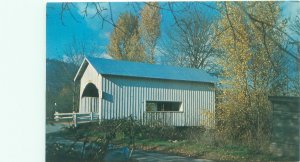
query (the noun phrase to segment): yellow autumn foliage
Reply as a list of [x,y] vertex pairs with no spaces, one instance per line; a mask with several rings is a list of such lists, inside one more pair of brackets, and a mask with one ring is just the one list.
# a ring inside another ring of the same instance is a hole
[[140,40],[140,35],[138,31],[138,17],[130,13],[124,13],[120,15],[115,27],[110,37],[110,42],[107,48],[108,54],[115,59],[120,60],[125,60],[141,62],[145,62],[146,58],[144,47],[141,43]]
[[146,51],[148,59],[146,60],[150,63],[154,64],[155,62],[155,56],[154,58],[155,52],[155,48],[157,41],[157,40],[160,35],[160,27],[161,21],[160,8],[158,2],[147,2],[141,12],[141,20],[139,28],[139,31],[141,34]]
[[274,40],[279,41],[283,39],[282,35],[273,28],[284,28],[280,24],[279,19],[280,17],[279,2],[222,2],[217,4],[222,16],[215,31],[218,36],[214,43],[214,47],[220,49],[223,53],[222,57],[217,61],[223,68],[223,74],[221,83],[223,88],[220,95],[220,102],[218,106],[218,127],[220,132],[231,139],[250,143],[253,139],[257,139],[261,136],[267,137],[270,129],[270,105],[268,99],[268,95],[279,95],[283,93],[286,83],[284,77],[283,55],[278,46],[274,42]]

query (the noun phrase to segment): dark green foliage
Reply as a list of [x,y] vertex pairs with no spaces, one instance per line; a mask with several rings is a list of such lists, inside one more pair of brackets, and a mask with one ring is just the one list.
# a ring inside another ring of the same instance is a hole
[[138,137],[140,139],[146,138],[147,139],[151,139],[170,140],[183,140],[190,139],[192,134],[197,133],[201,134],[206,130],[202,127],[182,127],[162,126],[152,126],[146,125],[138,128],[139,132]]
[[[188,139],[192,137],[191,134],[202,134],[205,130],[201,127],[169,127],[158,125],[154,126],[146,125],[142,125],[142,122],[139,121],[130,116],[130,117],[122,119],[112,120],[106,120],[99,122],[88,123],[79,125],[75,128],[68,128],[64,131],[59,133],[59,135],[71,141],[68,145],[50,142],[48,141],[53,141],[55,138],[55,134],[47,136],[48,145],[47,143],[46,149],[47,161],[51,161],[53,159],[58,159],[62,157],[67,157],[70,159],[95,160],[103,161],[105,156],[109,150],[109,146],[112,144],[114,146],[127,146],[134,150],[136,141],[147,139],[171,141],[176,141]],[[78,143],[81,143],[81,146],[78,146]],[[83,149],[77,149],[79,148],[85,148]]]
[[[74,127],[68,128],[62,133],[60,135],[72,141],[67,145],[49,142],[46,147],[46,157],[47,161],[51,161],[53,159],[59,159],[63,157],[70,159],[80,159],[84,161],[90,161],[94,160],[99,161],[103,161],[105,157],[110,150],[110,145],[113,144],[113,146],[123,145],[128,146],[134,146],[135,136],[136,135],[134,131],[135,123],[132,117],[122,119],[118,120],[107,120],[100,123],[96,122],[79,125],[75,129]],[[80,142],[82,144],[78,147],[82,149],[76,149],[76,145]],[[48,136],[47,141],[51,141],[52,136]],[[122,133],[122,136],[117,136]]]
[[[73,92],[74,88],[73,79],[75,76],[76,72],[78,68],[76,65],[56,60],[47,59],[46,62],[46,117],[52,119],[55,111],[62,112],[72,112],[73,110]],[[75,100],[75,105],[79,104],[78,103],[78,99]],[[56,102],[56,107],[55,105]]]
[[140,121],[139,120],[135,120],[132,116],[128,118],[113,120],[105,120],[101,122],[100,126],[102,131],[107,132],[119,123],[121,123],[121,126],[116,133],[120,132],[124,133],[124,137],[130,139],[128,139],[128,143],[129,145],[134,144],[134,140],[147,139],[171,140],[185,140],[193,138],[192,134],[196,134],[201,135],[205,132],[205,128],[201,127],[181,126],[165,126],[158,123],[144,124]]

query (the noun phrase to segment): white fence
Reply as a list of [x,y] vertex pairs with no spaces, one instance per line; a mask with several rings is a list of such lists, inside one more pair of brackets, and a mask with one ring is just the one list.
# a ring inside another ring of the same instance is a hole
[[80,123],[84,123],[94,121],[99,119],[99,117],[98,113],[94,112],[86,113],[75,113],[77,112],[69,113],[63,113],[55,112],[54,115],[54,119],[57,121],[63,120],[67,120],[70,121],[71,119],[75,127],[77,127],[77,124]]

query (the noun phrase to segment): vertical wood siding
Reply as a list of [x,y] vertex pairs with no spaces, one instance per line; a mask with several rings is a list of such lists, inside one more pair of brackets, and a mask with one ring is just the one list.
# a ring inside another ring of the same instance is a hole
[[81,101],[81,105],[79,111],[79,113],[85,113],[94,112],[98,112],[99,106],[99,101],[98,97],[82,97]]
[[[103,89],[101,103],[101,112],[99,112],[101,119],[114,119],[126,117],[130,115],[134,116],[136,119],[141,120],[144,118],[150,119],[164,119],[164,122],[169,125],[184,126],[197,126],[202,125],[211,126],[215,125],[213,120],[215,109],[215,94],[212,84],[197,83],[193,82],[173,81],[153,79],[147,79],[111,76],[102,76],[102,85]],[[146,101],[178,101],[182,102],[180,112],[146,112]]]

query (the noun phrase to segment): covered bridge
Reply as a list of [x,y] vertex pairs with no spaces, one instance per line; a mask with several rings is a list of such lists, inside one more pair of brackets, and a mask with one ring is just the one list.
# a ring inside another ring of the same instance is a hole
[[210,126],[214,124],[215,98],[215,92],[214,88],[216,79],[200,69],[183,68],[161,65],[157,65],[133,62],[104,59],[98,58],[86,57],[81,65],[74,79],[75,82],[80,83],[80,96],[79,113],[95,112],[99,114],[99,119],[117,119],[127,117],[131,115],[136,119],[146,121],[160,121],[167,125],[180,126],[191,126],[208,125]]

